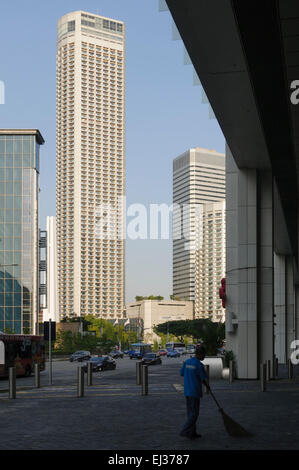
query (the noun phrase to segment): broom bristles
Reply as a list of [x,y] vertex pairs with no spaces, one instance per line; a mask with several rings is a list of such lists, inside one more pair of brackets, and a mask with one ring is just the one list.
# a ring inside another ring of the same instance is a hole
[[241,425],[236,422],[223,411],[223,409],[218,409],[221,413],[226,431],[228,432],[228,434],[234,437],[251,437],[254,435],[244,429]]

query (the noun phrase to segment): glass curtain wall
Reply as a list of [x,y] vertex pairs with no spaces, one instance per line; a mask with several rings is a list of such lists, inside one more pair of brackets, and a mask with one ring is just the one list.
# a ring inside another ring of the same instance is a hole
[[37,211],[39,155],[39,148],[35,136],[27,135],[6,136],[0,135],[0,331],[11,333],[33,333],[34,314],[36,290],[37,250],[36,244],[37,222]]

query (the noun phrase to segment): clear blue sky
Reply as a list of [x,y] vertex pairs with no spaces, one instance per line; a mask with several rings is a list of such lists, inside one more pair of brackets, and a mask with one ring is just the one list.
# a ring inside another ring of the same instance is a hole
[[[209,119],[208,106],[201,103],[201,87],[193,87],[193,67],[183,65],[183,41],[172,41],[172,20],[169,12],[158,13],[158,0],[51,0],[1,0],[0,30],[1,56],[0,79],[6,83],[6,104],[0,106],[0,128],[39,128],[46,142],[41,151],[40,198],[40,226],[45,229],[46,215],[55,215],[55,121],[56,25],[59,18],[70,11],[83,10],[125,21],[127,30],[126,63],[126,180],[128,203],[172,203],[172,159],[192,147],[204,147],[224,152],[224,139],[216,120]],[[162,240],[152,241],[140,240],[136,241],[128,240],[126,248],[126,283],[127,301],[134,300],[135,295],[160,294],[168,298],[172,291],[172,252],[171,241]]]

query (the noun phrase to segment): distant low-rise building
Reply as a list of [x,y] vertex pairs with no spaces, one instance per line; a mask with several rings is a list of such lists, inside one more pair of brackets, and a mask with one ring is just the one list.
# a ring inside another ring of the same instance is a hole
[[193,307],[194,303],[191,301],[182,301],[170,300],[166,301],[162,300],[143,300],[141,301],[127,304],[125,314],[128,319],[138,319],[143,325],[143,338],[145,342],[152,342],[160,338],[154,333],[153,328],[158,325],[169,321],[193,319]]

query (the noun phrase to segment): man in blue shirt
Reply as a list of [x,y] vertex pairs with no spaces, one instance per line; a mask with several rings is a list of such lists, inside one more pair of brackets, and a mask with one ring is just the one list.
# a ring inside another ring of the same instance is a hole
[[195,356],[185,361],[179,373],[184,377],[184,394],[186,398],[187,412],[187,420],[180,434],[181,436],[185,436],[191,439],[195,439],[202,436],[196,432],[196,422],[199,416],[200,400],[202,396],[202,383],[208,388],[210,387],[206,381],[207,377],[204,368],[204,366],[201,361],[205,359],[205,350],[203,346],[198,346],[195,352]]

